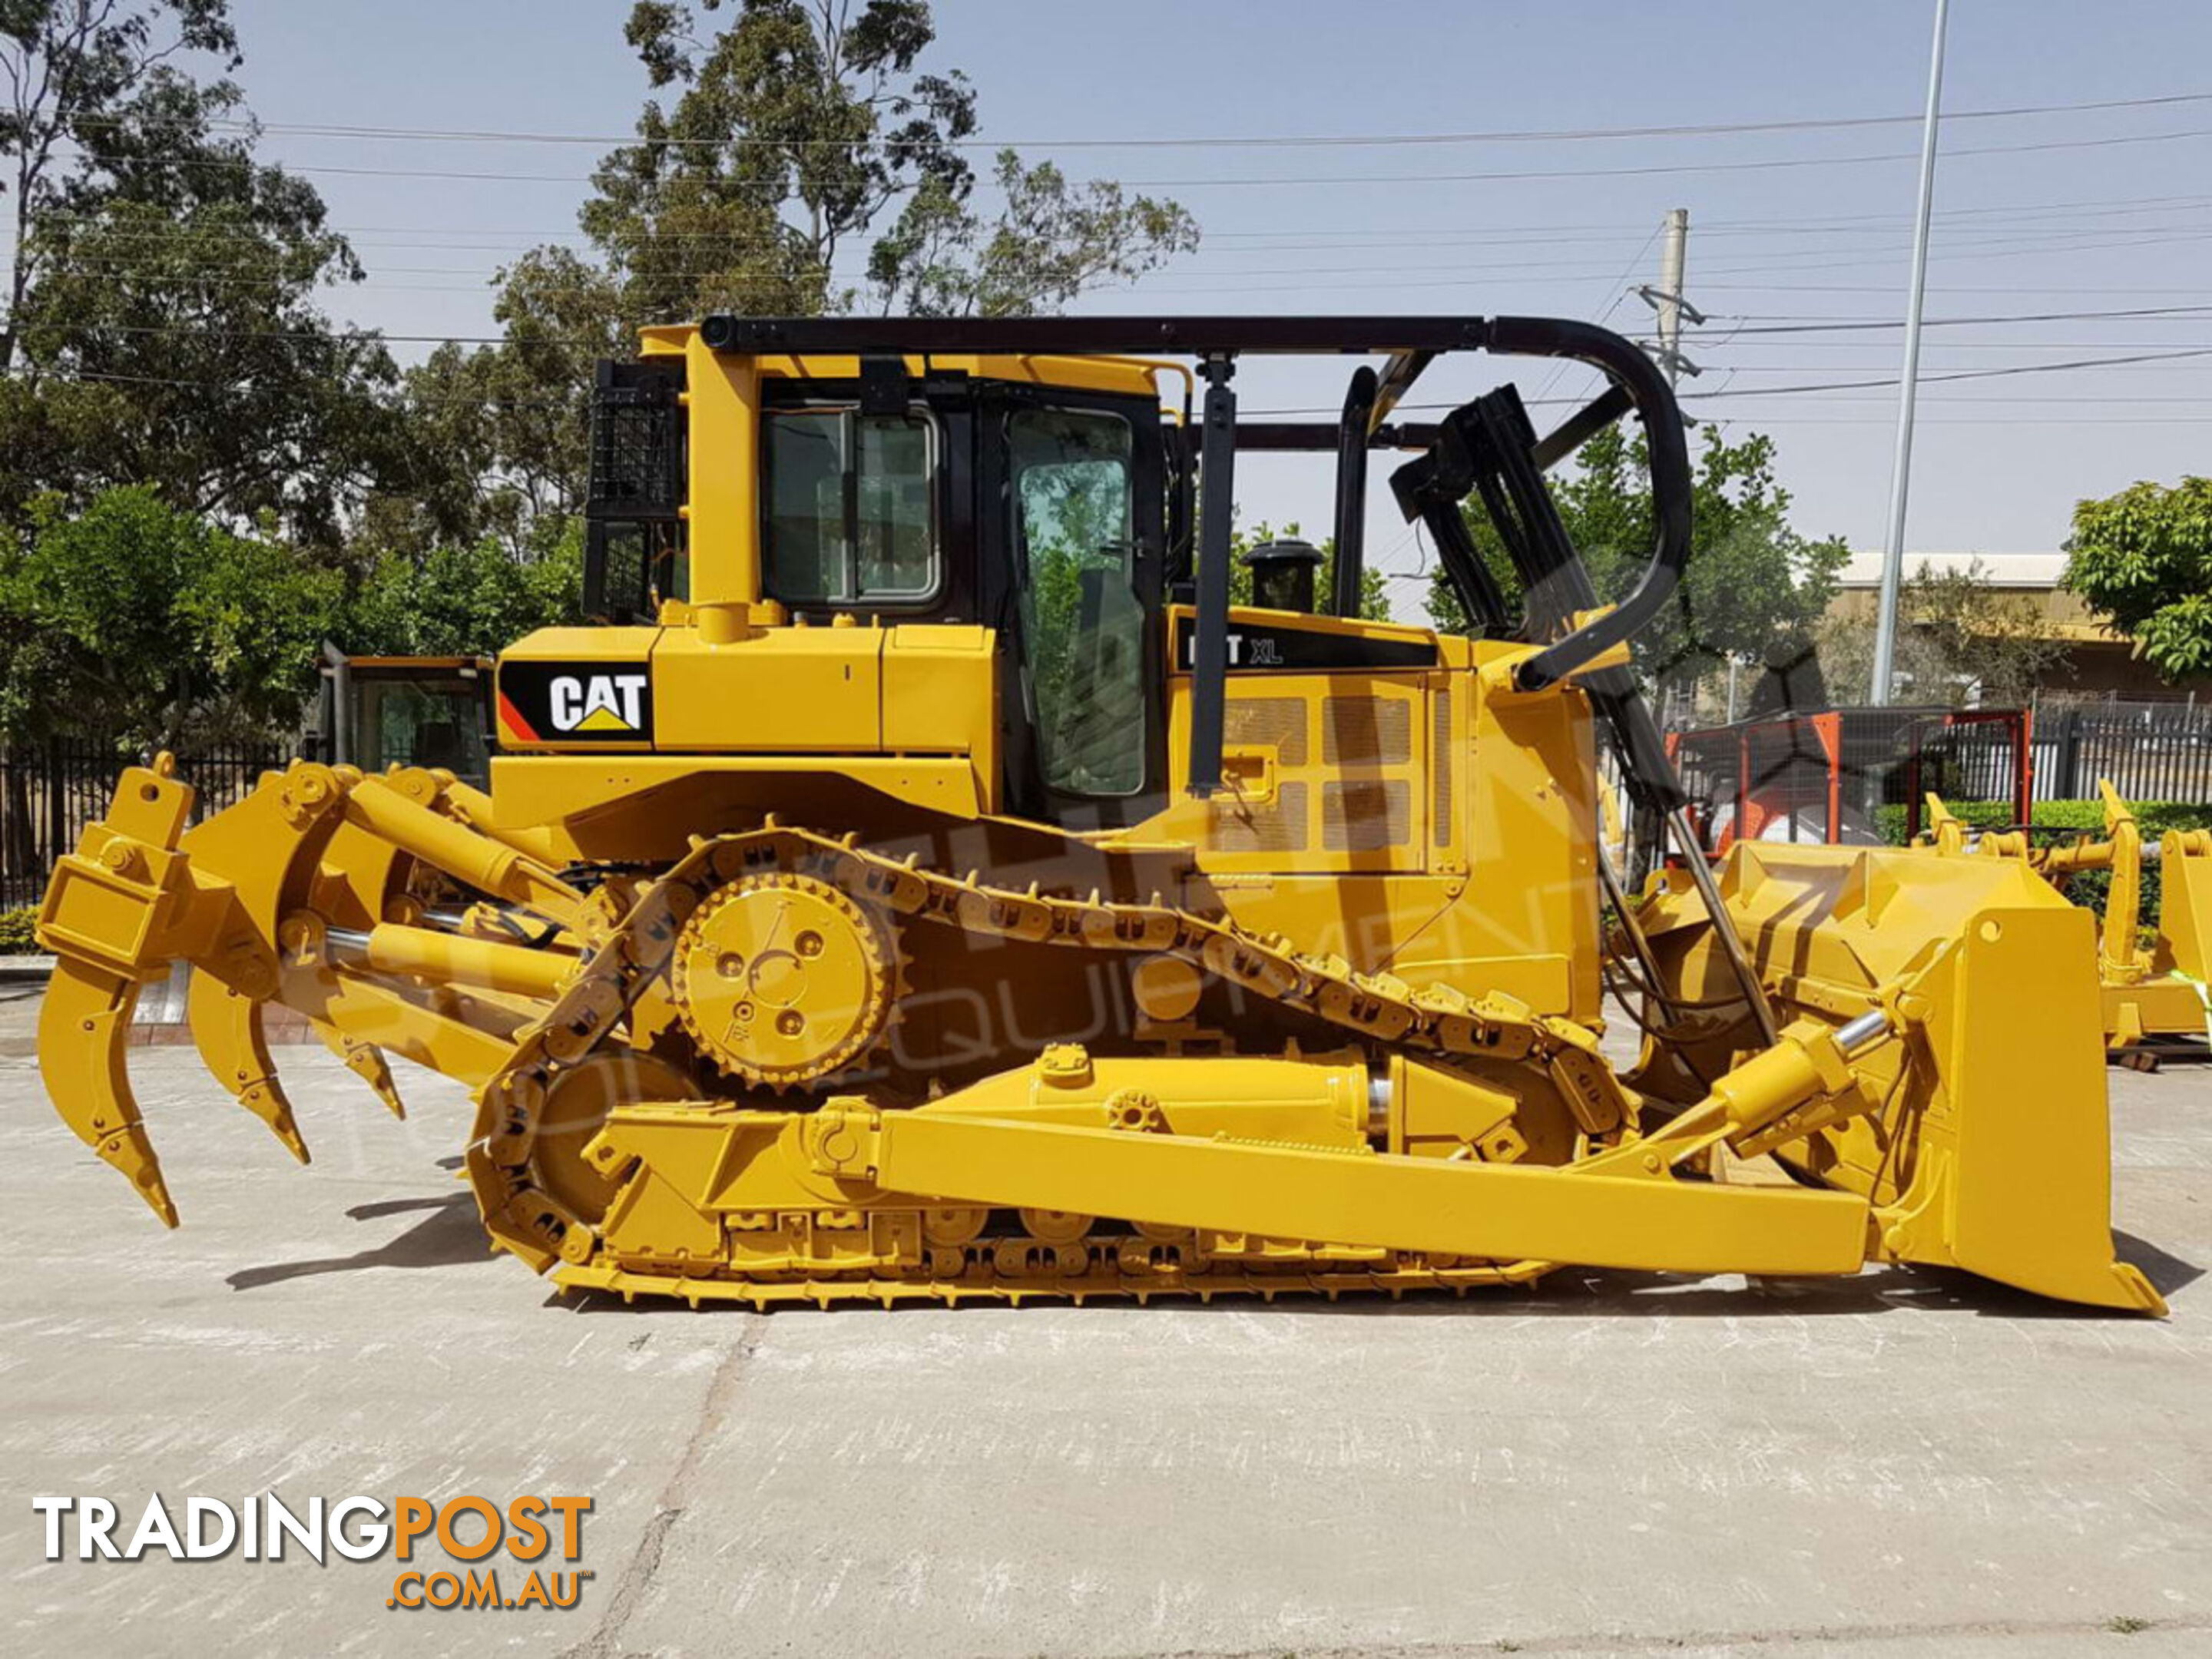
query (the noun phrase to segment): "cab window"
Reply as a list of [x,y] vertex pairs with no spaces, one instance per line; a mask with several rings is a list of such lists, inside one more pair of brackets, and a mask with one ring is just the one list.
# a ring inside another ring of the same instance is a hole
[[1009,416],[1008,439],[1015,544],[1021,568],[1021,618],[1026,648],[1030,711],[1047,784],[1058,792],[1097,797],[1133,796],[1146,788],[1147,744],[1145,667],[1146,614],[1133,580],[1132,428],[1121,416],[1086,410],[1025,408]]
[[938,446],[936,424],[923,410],[890,416],[863,415],[850,408],[808,408],[769,411],[763,418],[764,578],[769,593],[787,605],[911,605],[927,601],[939,591],[940,567],[935,485]]

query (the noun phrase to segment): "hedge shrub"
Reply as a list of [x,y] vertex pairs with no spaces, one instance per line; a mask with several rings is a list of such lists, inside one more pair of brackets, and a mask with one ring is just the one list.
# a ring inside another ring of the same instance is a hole
[[43,949],[34,939],[33,930],[38,914],[38,907],[26,905],[0,910],[0,956],[39,954]]
[[[2130,803],[2146,846],[2154,846],[2168,830],[2212,828],[2212,804],[2162,801]],[[2033,807],[2032,823],[2036,829],[2060,832],[2095,834],[2101,831],[2104,821],[2101,800],[2039,801]],[[2014,815],[2010,802],[1946,803],[1972,830],[2010,828]],[[2068,896],[2102,915],[2110,883],[2108,872],[2088,872],[2073,878]],[[2157,921],[2160,891],[2160,869],[2154,860],[2144,864],[2140,916],[2147,928]],[[1906,808],[1901,803],[1876,808],[1876,827],[1886,841],[1897,845],[1905,841]]]

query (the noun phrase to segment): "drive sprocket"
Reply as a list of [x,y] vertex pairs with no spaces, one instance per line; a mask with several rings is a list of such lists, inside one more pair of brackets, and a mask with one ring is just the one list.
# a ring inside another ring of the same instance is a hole
[[783,1089],[831,1076],[859,1061],[884,1035],[899,975],[898,938],[884,918],[828,883],[809,875],[778,871],[744,875],[710,892],[689,918],[676,944],[670,977],[676,1009],[701,1051],[726,1073],[757,1085]]

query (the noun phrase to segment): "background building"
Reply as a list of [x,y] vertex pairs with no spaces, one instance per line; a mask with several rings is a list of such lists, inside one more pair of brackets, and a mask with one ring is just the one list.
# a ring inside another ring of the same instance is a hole
[[[2142,701],[2192,701],[2200,694],[2212,693],[2212,682],[2176,685],[2165,681],[2075,595],[2058,586],[2068,560],[2064,552],[1932,552],[1907,554],[1903,574],[1907,585],[1923,574],[1978,567],[1993,602],[1990,626],[2012,628],[2018,619],[2031,619],[2039,636],[2063,645],[2064,651],[2035,674],[2038,702],[2046,695],[2102,696]],[[1882,554],[1874,550],[1854,552],[1843,569],[1827,616],[1832,624],[1871,626],[1878,602]]]

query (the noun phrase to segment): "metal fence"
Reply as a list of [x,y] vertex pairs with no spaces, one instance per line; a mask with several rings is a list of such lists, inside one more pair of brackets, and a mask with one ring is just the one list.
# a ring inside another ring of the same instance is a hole
[[2032,711],[1864,708],[1788,716],[1669,733],[1669,748],[1709,836],[1759,834],[1769,839],[1852,839],[1850,830],[1871,830],[1878,808],[1902,806],[1908,835],[1919,830],[1924,795],[1933,792],[1953,806],[2005,802],[2017,819],[2033,801],[2094,799],[2100,780],[2109,780],[2130,802],[2212,803],[2212,704],[2178,697],[2169,700],[2047,698]]
[[1918,830],[1925,794],[1935,792],[1954,805],[1994,800],[2024,817],[2028,803],[2024,750],[2029,720],[2020,710],[1956,710],[1930,708],[1837,708],[1671,733],[1667,743],[1692,802],[1692,817],[1714,851],[1739,838],[1838,843],[1872,842],[1881,837],[1881,808],[1902,806],[1906,833]]
[[[79,738],[54,738],[40,743],[0,747],[0,905],[9,907],[38,902],[56,859],[74,847],[86,824],[105,814],[118,774],[131,758],[110,743]],[[264,770],[285,766],[294,753],[289,745],[270,743],[212,745],[178,755],[179,774],[197,789],[194,822],[234,803],[250,791]]]
[[2200,803],[2212,801],[2212,708],[2191,703],[2142,702],[2045,707],[2036,713],[2033,739],[2035,793],[2038,799],[2075,799],[2093,797],[2100,779],[2107,779],[2130,801],[2166,800]]

